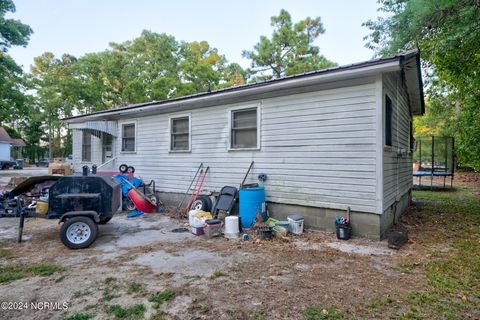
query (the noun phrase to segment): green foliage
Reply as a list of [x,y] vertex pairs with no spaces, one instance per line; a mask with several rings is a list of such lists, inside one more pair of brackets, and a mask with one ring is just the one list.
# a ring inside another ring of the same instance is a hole
[[29,26],[24,24],[17,20],[4,18],[5,14],[9,12],[14,13],[16,10],[15,6],[12,0],[0,0],[0,51],[5,52],[12,46],[26,46],[29,40],[30,35],[33,31]]
[[210,279],[215,279],[219,277],[225,276],[225,273],[221,271],[215,271],[210,277]]
[[315,307],[310,307],[305,310],[303,319],[306,320],[315,320],[332,319],[336,320],[343,319],[345,318],[344,314],[335,310],[336,309],[331,306],[322,307],[324,306],[313,306]]
[[146,310],[144,305],[142,304],[136,304],[132,306],[128,307],[123,307],[117,304],[113,305],[112,305],[107,308],[107,313],[113,315],[117,318],[128,318],[139,319],[143,318],[143,316]]
[[140,283],[132,282],[128,284],[127,290],[127,294],[129,294],[140,293],[145,292],[145,285]]
[[84,313],[76,313],[76,314],[66,317],[65,320],[88,320],[92,318],[92,316],[88,314]]
[[428,134],[453,135],[456,139],[456,153],[461,164],[480,169],[480,90],[480,40],[480,7],[477,0],[380,0],[381,10],[388,14],[388,18],[379,18],[375,21],[369,21],[363,24],[373,32],[365,38],[369,41],[367,46],[377,51],[378,55],[386,55],[413,48],[420,48],[428,98],[425,118],[416,122],[419,134]]
[[0,266],[0,283],[8,282],[20,279],[31,276],[48,276],[53,274],[57,272],[61,272],[65,270],[63,267],[56,265],[46,264],[28,265],[6,265]]
[[174,292],[169,290],[164,290],[166,291],[163,291],[151,296],[149,299],[149,301],[154,303],[154,308],[157,309],[158,309],[160,305],[167,301],[171,300],[174,296],[175,294]]
[[[480,223],[480,201],[476,190],[460,189],[447,192],[415,191],[413,197],[426,203],[421,210],[421,223],[424,227],[416,243],[430,258],[426,261],[421,263],[412,260],[407,261],[400,266],[401,272],[410,272],[416,269],[424,269],[427,281],[427,288],[409,293],[403,297],[380,299],[375,299],[355,312],[355,316],[361,316],[368,319],[377,317],[403,319],[464,319],[478,314],[478,300],[480,296],[480,252],[478,248],[480,237],[478,230]],[[437,251],[438,244],[441,244],[442,251]]]
[[319,47],[313,45],[314,41],[325,32],[320,16],[313,19],[309,17],[294,24],[289,13],[285,10],[281,10],[278,16],[271,17],[271,25],[274,29],[271,38],[262,35],[259,42],[254,47],[253,51],[243,51],[243,56],[252,60],[250,73],[257,76],[253,79],[258,79],[262,80],[281,77],[329,67],[335,66],[336,64],[326,59],[320,52]]
[[26,84],[22,74],[22,70],[8,54],[7,50],[13,46],[26,46],[29,40],[32,30],[29,26],[22,23],[18,20],[4,18],[7,13],[14,13],[16,9],[12,0],[0,0],[0,126],[8,125],[11,127],[17,126],[18,118],[28,113],[26,106],[27,99],[24,93]]

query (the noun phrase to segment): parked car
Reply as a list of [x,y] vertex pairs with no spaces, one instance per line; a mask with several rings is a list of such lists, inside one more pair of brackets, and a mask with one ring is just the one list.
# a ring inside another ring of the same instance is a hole
[[36,164],[37,167],[48,167],[49,163],[53,162],[53,160],[51,159],[40,159]]
[[0,170],[6,170],[10,168],[15,166],[17,163],[14,161],[0,160]]

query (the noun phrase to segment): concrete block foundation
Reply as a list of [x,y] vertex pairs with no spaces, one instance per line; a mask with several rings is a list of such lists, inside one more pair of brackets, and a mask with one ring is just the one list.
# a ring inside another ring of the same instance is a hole
[[[400,217],[408,208],[410,201],[410,193],[406,193],[394,204],[385,210],[383,214],[370,213],[351,211],[350,218],[353,235],[365,237],[372,239],[379,240],[383,238],[386,232]],[[346,211],[342,210],[314,207],[268,202],[268,206],[271,216],[276,219],[282,220],[286,220],[287,216],[293,214],[298,214],[305,217],[305,227],[318,230],[335,231],[335,217],[339,215],[346,216]],[[166,207],[176,207],[183,197],[184,194],[160,192],[159,197]]]

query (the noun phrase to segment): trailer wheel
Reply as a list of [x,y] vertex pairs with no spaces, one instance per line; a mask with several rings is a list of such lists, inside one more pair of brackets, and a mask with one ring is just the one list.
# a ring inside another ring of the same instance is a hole
[[80,249],[85,248],[91,245],[96,239],[98,235],[98,226],[91,218],[84,216],[74,216],[74,217],[67,219],[63,224],[60,231],[60,237],[63,244],[69,248],[74,249]]
[[191,204],[190,209],[191,210],[200,210],[209,212],[212,208],[212,202],[210,198],[211,197],[205,196],[199,198]]

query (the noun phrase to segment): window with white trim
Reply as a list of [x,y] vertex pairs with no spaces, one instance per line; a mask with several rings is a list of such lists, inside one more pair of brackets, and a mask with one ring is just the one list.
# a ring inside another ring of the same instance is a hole
[[170,151],[190,151],[190,116],[180,116],[182,117],[170,118]]
[[91,131],[87,130],[83,130],[82,133],[82,162],[91,162],[91,135],[92,137]]
[[245,109],[235,110],[231,110],[231,126],[230,145],[231,149],[247,149],[258,148],[258,132],[257,123],[258,125],[257,117],[258,117],[257,113],[258,107]]
[[135,150],[135,123],[128,123],[122,125],[122,152],[134,152]]

